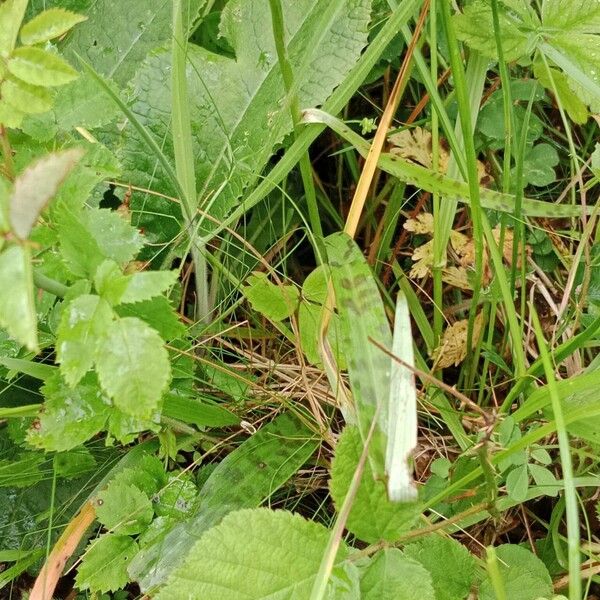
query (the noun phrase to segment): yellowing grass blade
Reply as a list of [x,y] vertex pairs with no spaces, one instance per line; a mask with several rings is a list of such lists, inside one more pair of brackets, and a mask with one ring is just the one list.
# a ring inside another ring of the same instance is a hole
[[388,406],[387,439],[385,467],[387,475],[388,495],[391,501],[408,502],[417,500],[417,491],[413,481],[411,459],[412,454],[417,444],[417,403],[414,373],[409,367],[414,367],[413,343],[408,304],[404,293],[400,291],[397,298],[392,347],[393,354],[400,361],[392,360],[390,379],[390,390]]

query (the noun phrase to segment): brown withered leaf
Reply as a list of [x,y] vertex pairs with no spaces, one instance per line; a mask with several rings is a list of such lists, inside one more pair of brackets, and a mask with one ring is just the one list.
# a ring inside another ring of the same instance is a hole
[[[468,319],[461,320],[446,328],[439,345],[433,352],[431,356],[434,362],[432,370],[453,366],[457,366],[466,358],[468,350],[467,347]],[[475,318],[473,325],[472,342],[472,348],[476,346],[482,330],[483,320],[483,313],[479,313]]]

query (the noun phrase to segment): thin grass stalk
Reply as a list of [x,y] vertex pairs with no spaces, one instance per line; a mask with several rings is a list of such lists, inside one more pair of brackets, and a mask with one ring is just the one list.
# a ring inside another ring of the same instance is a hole
[[[280,68],[288,100],[291,118],[294,130],[294,139],[298,138],[301,115],[300,110],[293,70],[288,57],[285,41],[285,30],[281,0],[269,0],[274,40]],[[314,249],[318,265],[322,263],[325,256],[324,238],[316,195],[309,153],[307,149],[300,158],[299,163],[300,171],[307,203],[309,219],[316,245]]]
[[568,546],[569,586],[569,600],[580,600],[582,591],[580,545],[580,529],[578,505],[578,498],[574,482],[573,470],[569,439],[562,407],[556,384],[554,369],[535,306],[530,303],[530,309],[539,350],[546,378],[556,425],[563,476],[566,511]]

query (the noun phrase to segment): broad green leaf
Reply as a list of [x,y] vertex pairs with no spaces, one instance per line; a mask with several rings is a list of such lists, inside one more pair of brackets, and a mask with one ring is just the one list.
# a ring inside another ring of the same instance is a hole
[[28,0],[7,0],[0,5],[0,57],[7,59],[13,49],[16,43],[18,32],[28,4]]
[[38,14],[21,28],[20,35],[21,42],[26,45],[31,45],[41,43],[54,39],[64,34],[77,24],[85,20],[86,17],[61,8],[52,8]]
[[[539,19],[527,9],[525,1],[518,11],[514,6],[508,6],[504,3],[499,2],[499,18],[503,52],[505,61],[512,62],[530,54],[535,47],[536,39],[536,28],[539,24]],[[463,13],[455,16],[456,31],[459,38],[483,54],[491,58],[497,58],[497,49],[495,40],[492,13],[490,2],[485,0],[476,0],[464,7]]]
[[18,238],[24,239],[28,237],[40,214],[49,202],[53,199],[62,183],[83,155],[83,149],[72,149],[46,155],[29,166],[19,175],[15,181],[13,190],[9,203],[9,220],[13,231]]
[[527,152],[523,161],[523,179],[525,184],[541,187],[547,186],[553,183],[556,179],[556,175],[554,168],[559,162],[559,157],[557,152],[554,147],[546,143],[542,143],[536,145]]
[[70,271],[75,275],[82,277],[93,277],[96,267],[106,259],[111,259],[121,265],[133,260],[143,245],[143,239],[137,230],[130,225],[126,220],[117,213],[108,209],[87,209],[77,212],[63,204],[56,212],[55,217],[57,222],[61,253]]
[[[271,22],[269,4],[261,0],[231,0],[222,11],[219,33],[231,46],[236,58],[218,55],[192,44],[188,45],[188,83],[197,183],[200,198],[207,198],[205,208],[219,221],[237,204],[244,189],[258,180],[275,147],[293,129],[271,28],[264,25]],[[297,95],[300,106],[321,105],[351,69],[366,44],[371,4],[370,0],[344,0],[335,20],[331,25],[320,18],[330,0],[286,0],[282,3],[288,57],[298,86]],[[173,155],[169,132],[171,109],[170,81],[163,76],[170,68],[170,51],[150,53],[133,81],[133,112],[163,146],[168,157]],[[129,125],[125,131],[123,158],[128,178],[147,188],[173,195],[174,189],[155,158],[148,156],[146,145]],[[167,229],[150,212],[180,217],[177,206],[171,202],[140,194],[132,198],[132,207],[149,212],[140,219],[140,224],[160,240],[169,241],[180,231],[177,222]],[[205,230],[215,227],[206,220],[202,225]]]
[[562,105],[572,121],[578,124],[584,124],[587,120],[589,116],[589,112],[583,101],[573,94],[568,82],[566,75],[560,70],[551,67],[547,68],[543,61],[536,60],[533,65],[533,71],[536,78],[545,88],[552,93],[558,95],[557,101]]
[[115,476],[112,483],[128,486],[135,486],[151,498],[161,490],[167,483],[167,477],[164,466],[157,457],[150,454],[146,454],[141,459],[135,468],[126,468]]
[[0,124],[1,124],[8,128],[17,128],[21,127],[23,120],[26,116],[26,114],[0,98]]
[[[393,503],[388,498],[384,481],[374,479],[374,475],[367,461],[346,525],[347,529],[366,542],[372,543],[383,540],[393,542],[397,540],[405,533],[410,530],[420,513],[419,504]],[[337,444],[331,471],[330,492],[338,510],[342,505],[357,467],[363,448],[361,437],[356,427],[346,426]]]
[[22,112],[28,114],[37,114],[47,112],[52,106],[52,94],[44,87],[31,85],[16,79],[5,79],[0,88],[0,93],[4,102]]
[[[229,599],[258,599],[309,598],[314,578],[319,569],[322,555],[327,546],[329,531],[321,525],[289,512],[258,508],[236,511],[225,517],[221,523],[206,532],[190,552],[185,562],[172,575],[167,584],[157,596],[157,600],[179,600],[183,598],[190,600],[222,600],[225,589]],[[343,542],[334,561],[339,564],[346,558],[348,551]]]
[[391,360],[374,342],[378,343],[388,350],[392,348],[392,335],[375,279],[361,250],[346,233],[338,233],[325,238],[338,310],[341,320],[347,325],[340,328],[343,336],[340,342],[340,348],[346,359],[359,428],[363,441],[367,438],[373,419],[377,421],[376,432],[369,449],[369,461],[374,474],[384,480],[386,445]]
[[96,347],[113,320],[114,315],[108,303],[97,295],[82,295],[73,300],[64,308],[57,334],[56,346],[57,360],[60,364],[61,372],[66,382],[72,386],[76,385],[80,380],[93,366]]
[[53,460],[53,466],[57,477],[62,478],[71,478],[81,476],[94,470],[98,467],[96,460],[88,448],[82,446],[71,451],[61,452],[54,455]]
[[95,376],[91,374],[87,376],[74,388],[67,385],[58,373],[46,381],[42,389],[45,399],[44,404],[37,421],[29,430],[27,439],[30,444],[48,451],[65,451],[76,447],[88,440],[104,428],[110,411],[107,398],[101,393]]
[[96,515],[101,524],[112,533],[119,535],[131,535],[140,533],[148,527],[153,517],[154,511],[149,497],[135,485],[129,485],[115,480],[109,484],[107,488],[99,493],[96,500]]
[[22,47],[15,50],[7,63],[8,70],[16,77],[30,84],[45,87],[52,87],[64,85],[76,79],[78,74],[69,64],[57,55],[36,47]]
[[14,245],[5,249],[0,255],[0,326],[6,329],[9,335],[32,351],[37,351],[38,342],[37,335],[37,318],[33,293],[33,282],[30,252],[29,247]]
[[[507,598],[511,600],[536,600],[540,598],[551,598],[553,591],[552,580],[544,563],[527,549],[516,545],[504,544],[495,549],[498,560],[497,562]],[[488,575],[480,584],[478,599],[483,600],[497,600],[493,587]]]
[[309,458],[318,446],[318,440],[302,422],[289,414],[285,413],[261,428],[221,461],[210,475],[199,494],[199,507],[194,516],[177,525],[152,544],[142,550],[130,567],[132,578],[138,581],[144,592],[164,582],[173,570],[181,565],[201,534],[221,521],[225,515],[234,510],[257,507],[279,489]]
[[12,487],[16,488],[33,486],[44,478],[44,476],[40,468],[46,459],[37,452],[23,452],[23,453],[10,459],[4,459],[0,460],[0,487]]
[[[166,0],[158,0],[154,2],[143,0],[129,0],[125,2],[115,2],[111,0],[95,0],[86,12],[88,21],[76,27],[70,35],[64,47],[65,54],[79,54],[102,75],[108,77],[123,87],[130,82],[139,66],[149,52],[171,40],[172,1]],[[185,4],[186,13],[194,21],[206,0],[188,0]]]
[[[361,599],[367,600],[441,600],[435,594],[430,573],[419,562],[406,557],[398,549],[390,548],[378,552],[364,570],[360,581]],[[451,599],[458,600],[458,596]]]
[[247,280],[247,284],[243,289],[243,293],[250,303],[253,309],[260,313],[269,319],[275,321],[281,321],[291,316],[295,311],[298,305],[299,297],[298,289],[293,285],[276,285],[270,281],[265,273],[253,273]]
[[306,278],[302,286],[302,297],[307,300],[319,304],[325,304],[328,294],[328,274],[325,266],[321,265],[312,271]]
[[404,555],[417,561],[425,567],[431,576],[436,600],[464,600],[468,596],[476,576],[476,562],[472,554],[461,544],[450,537],[432,534],[406,546],[403,550]]
[[128,583],[127,566],[138,551],[138,547],[136,543],[131,537],[127,536],[109,534],[105,534],[92,541],[87,547],[77,571],[77,575],[75,581],[78,588],[82,590],[89,590],[93,592],[106,592],[119,590]]
[[508,495],[516,502],[523,502],[527,497],[527,493],[529,485],[529,474],[527,464],[518,466],[510,471],[506,479],[506,486]]
[[198,487],[192,482],[190,472],[171,475],[164,488],[160,490],[155,500],[154,510],[158,516],[166,516],[174,519],[179,520],[188,515],[196,503],[198,492]]
[[174,285],[178,277],[178,271],[148,271],[125,275],[114,261],[106,261],[98,267],[95,277],[95,284],[97,292],[112,305],[116,305],[124,303],[132,303],[149,300],[161,294]]
[[535,464],[528,464],[529,471],[536,485],[544,489],[544,493],[549,496],[557,496],[560,490],[563,489],[563,485],[559,482],[557,480],[553,473],[548,468]]
[[121,316],[127,316],[136,317],[148,323],[152,328],[156,329],[163,339],[169,341],[180,337],[185,334],[186,328],[179,319],[177,314],[165,296],[159,296],[146,301],[127,305],[120,305],[115,307],[115,311]]
[[157,433],[161,430],[160,419],[160,406],[158,406],[153,414],[148,418],[138,418],[130,415],[115,407],[110,411],[107,428],[109,435],[109,440],[113,438],[124,445],[131,443],[143,432],[152,431]]
[[162,395],[171,377],[171,369],[167,351],[164,347],[164,342],[157,332],[139,319],[128,317],[115,320],[107,328],[103,339],[96,348],[96,368],[101,386],[112,399],[115,405],[128,415],[139,418],[150,418],[158,406]]
[[600,29],[600,4],[595,0],[579,0],[577,3],[570,0],[545,0],[542,5],[542,19],[545,27],[564,30],[568,30],[574,33],[597,33]]

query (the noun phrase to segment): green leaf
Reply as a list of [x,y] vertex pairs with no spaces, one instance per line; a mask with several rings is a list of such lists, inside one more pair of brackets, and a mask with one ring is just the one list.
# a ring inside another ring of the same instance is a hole
[[[261,0],[234,0],[227,3],[221,14],[219,33],[232,48],[235,58],[219,55],[193,44],[187,46],[190,110],[198,192],[203,199],[211,189],[214,193],[207,205],[212,216],[220,221],[236,205],[244,189],[258,180],[275,147],[293,129],[272,33],[265,23],[271,23],[269,4]],[[370,16],[370,0],[345,0],[333,24],[325,23],[321,17],[329,0],[285,0],[282,4],[288,55],[298,86],[297,94],[300,107],[323,104],[357,60],[366,43]],[[163,146],[168,157],[173,155],[170,137],[171,94],[170,83],[163,75],[170,69],[170,54],[167,50],[150,54],[133,80],[133,112]],[[126,127],[123,157],[128,178],[141,186],[173,196],[174,189],[156,159],[148,156],[146,145],[130,125]],[[180,219],[180,212],[174,203],[139,194],[132,199],[132,207],[149,213],[140,217],[140,224],[162,241],[170,241],[178,232],[177,224],[168,229],[150,213],[163,213]],[[205,220],[203,229],[213,229],[214,225]]]
[[74,389],[67,385],[58,373],[46,380],[42,390],[45,400],[37,422],[30,428],[27,438],[28,443],[44,450],[62,452],[78,446],[91,438],[104,428],[110,411],[107,398],[101,393],[95,376],[91,374],[87,375]]
[[8,71],[16,77],[29,84],[46,87],[60,86],[75,80],[78,74],[69,64],[57,55],[36,47],[20,47],[13,52],[7,64]]
[[108,209],[85,209],[78,213],[63,204],[56,212],[55,218],[57,222],[61,253],[71,272],[80,277],[88,277],[93,276],[98,265],[106,259],[111,259],[121,265],[133,260],[143,245],[142,238],[138,231],[117,213]]
[[190,478],[189,474],[183,473],[170,476],[168,482],[159,493],[155,501],[155,511],[157,515],[170,517],[176,520],[180,520],[189,513],[195,505],[198,495],[198,489]]
[[554,168],[559,162],[559,157],[557,152],[554,147],[546,143],[542,143],[536,145],[526,153],[523,163],[523,179],[525,184],[541,187],[547,186],[553,183],[556,179],[556,175]]
[[9,335],[32,351],[37,351],[38,342],[37,337],[37,318],[33,293],[33,282],[29,247],[13,245],[5,249],[0,255],[0,326],[6,329]]
[[[362,600],[441,600],[436,595],[433,588],[431,576],[425,568],[418,562],[406,557],[398,549],[390,548],[378,552],[364,570],[360,582],[361,596]],[[452,597],[452,600],[458,600],[458,597]]]
[[0,5],[0,57],[4,58],[8,58],[15,46],[18,33],[20,27],[28,4],[28,0],[7,0]]
[[116,313],[123,317],[127,316],[136,317],[146,322],[153,328],[157,330],[161,337],[167,341],[182,337],[186,333],[186,328],[179,319],[177,314],[165,296],[159,296],[149,300],[127,305],[120,305],[115,308]]
[[103,339],[96,349],[96,368],[101,385],[112,399],[115,405],[125,413],[138,418],[150,418],[159,405],[162,394],[170,380],[171,372],[169,358],[162,339],[155,330],[139,319],[128,317],[115,320],[107,328]]
[[139,533],[145,530],[152,520],[154,512],[151,502],[147,495],[135,486],[114,481],[109,484],[107,488],[99,493],[96,499],[96,514],[100,523],[113,534],[120,535],[131,535]]
[[[525,548],[515,545],[506,544],[496,548],[497,562],[507,598],[511,600],[537,600],[538,598],[551,597],[553,592],[552,580],[544,563],[532,553]],[[488,575],[481,583],[478,596],[480,600],[496,600],[493,586]]]
[[452,538],[439,535],[432,534],[406,546],[403,551],[404,555],[421,563],[431,576],[436,600],[464,600],[468,596],[476,576],[476,563],[472,554],[461,544]]
[[10,459],[4,459],[0,460],[0,487],[9,487],[13,488],[22,487],[30,487],[41,481],[44,476],[40,468],[45,461],[44,457],[35,452],[25,452]]
[[[290,598],[308,598],[329,538],[329,531],[321,525],[285,511],[275,511],[260,508],[238,511],[230,514],[218,525],[205,533],[191,551],[183,565],[173,573],[167,584],[157,596],[157,600],[178,600],[182,598],[204,600],[222,600],[225,589],[229,598],[261,599]],[[342,541],[335,560],[339,564],[346,558],[348,551]],[[273,557],[277,557],[277,569],[273,569]]]
[[178,419],[186,423],[190,423],[203,427],[224,427],[230,425],[234,425],[240,423],[240,418],[223,407],[213,403],[202,402],[197,398],[187,397],[174,393],[168,393],[164,399],[162,414],[169,417]]
[[[416,503],[394,503],[388,500],[385,481],[375,480],[367,460],[346,525],[349,530],[362,540],[371,543],[383,540],[393,542],[397,540],[412,527],[420,513],[420,506]],[[330,491],[338,511],[342,505],[357,467],[363,448],[361,437],[356,427],[346,426],[337,444],[331,471]]]
[[97,469],[97,463],[90,450],[84,447],[80,447],[71,451],[61,452],[54,455],[53,462],[53,466],[57,477],[66,478],[80,477],[92,471]]
[[563,487],[556,479],[553,473],[549,469],[537,464],[529,464],[529,470],[532,477],[538,487],[544,488],[544,493],[549,496],[557,496],[559,492]]
[[95,277],[95,285],[98,293],[106,299],[110,304],[115,305],[126,303],[132,303],[149,300],[161,294],[174,285],[178,277],[178,271],[149,271],[136,273],[129,275],[122,274],[121,270],[114,261],[106,261],[98,267]]
[[106,592],[119,590],[128,583],[127,566],[138,550],[137,544],[131,537],[109,534],[105,534],[90,543],[87,548],[78,569],[75,583],[80,590],[89,590],[93,592]]
[[328,277],[327,270],[323,264],[312,271],[306,278],[302,286],[302,297],[305,299],[318,304],[325,304],[328,294]]
[[52,106],[52,96],[48,90],[40,86],[33,86],[16,79],[6,79],[0,87],[0,91],[3,101],[20,111],[27,114],[37,114],[47,112]]
[[275,321],[281,321],[291,316],[295,311],[298,305],[299,297],[298,289],[293,285],[276,285],[268,280],[268,276],[264,273],[253,273],[247,280],[247,284],[243,289],[244,296],[248,299],[253,309],[260,313],[269,319]]
[[[149,3],[144,0],[130,0],[124,3],[107,0],[95,0],[86,12],[87,21],[75,29],[69,37],[64,49],[65,53],[80,55],[102,75],[110,78],[123,87],[130,82],[139,66],[149,52],[170,40],[171,36],[172,3],[167,1]],[[189,0],[186,4],[186,12],[192,21],[196,18],[201,7],[205,4],[205,0]]]
[[535,78],[547,89],[554,94],[556,88],[557,99],[563,107],[573,122],[580,124],[586,123],[589,116],[589,112],[584,102],[574,94],[569,86],[568,80],[565,74],[560,70],[550,67],[547,68],[543,61],[535,60],[533,66],[533,70]]
[[527,464],[518,466],[510,471],[506,479],[506,487],[508,495],[516,502],[523,502],[526,498],[529,485],[529,473]]
[[195,514],[165,533],[163,537],[147,547],[137,556],[130,569],[131,576],[139,582],[145,592],[164,582],[173,570],[181,565],[201,534],[218,523],[231,511],[243,508],[254,508],[269,498],[308,460],[318,446],[318,440],[300,420],[289,414],[285,413],[261,428],[221,461],[212,472],[200,492],[201,501]]
[[18,238],[24,239],[28,237],[40,214],[49,202],[53,199],[62,183],[83,155],[83,151],[78,148],[64,151],[48,154],[27,167],[15,180],[14,187],[9,203],[9,220],[13,231]]
[[[509,2],[499,3],[499,19],[504,59],[509,62],[517,60],[532,53],[536,43],[536,34],[535,30],[539,25],[539,20],[535,14],[528,10],[524,2],[519,8],[519,3],[507,6]],[[497,59],[497,48],[493,33],[494,29],[491,6],[489,1],[483,0],[476,0],[465,7],[462,14],[458,14],[454,17],[457,37],[486,56]]]
[[108,303],[97,295],[82,295],[70,302],[63,310],[60,324],[57,332],[56,349],[57,357],[63,377],[70,386],[76,385],[85,374],[91,369],[93,365],[96,348],[113,319],[113,313]]
[[385,471],[387,404],[390,392],[390,378],[391,360],[381,349],[375,346],[373,340],[387,349],[392,349],[392,335],[376,281],[361,250],[346,233],[338,233],[325,238],[339,315],[345,326],[340,328],[343,334],[340,345],[341,351],[346,358],[359,429],[363,440],[367,438],[373,419],[377,418],[376,434],[369,449],[370,466],[375,475],[383,479]]
[[32,45],[48,41],[59,37],[68,31],[77,24],[85,20],[86,17],[61,8],[51,8],[37,15],[22,27],[20,33],[21,42],[25,45]]

